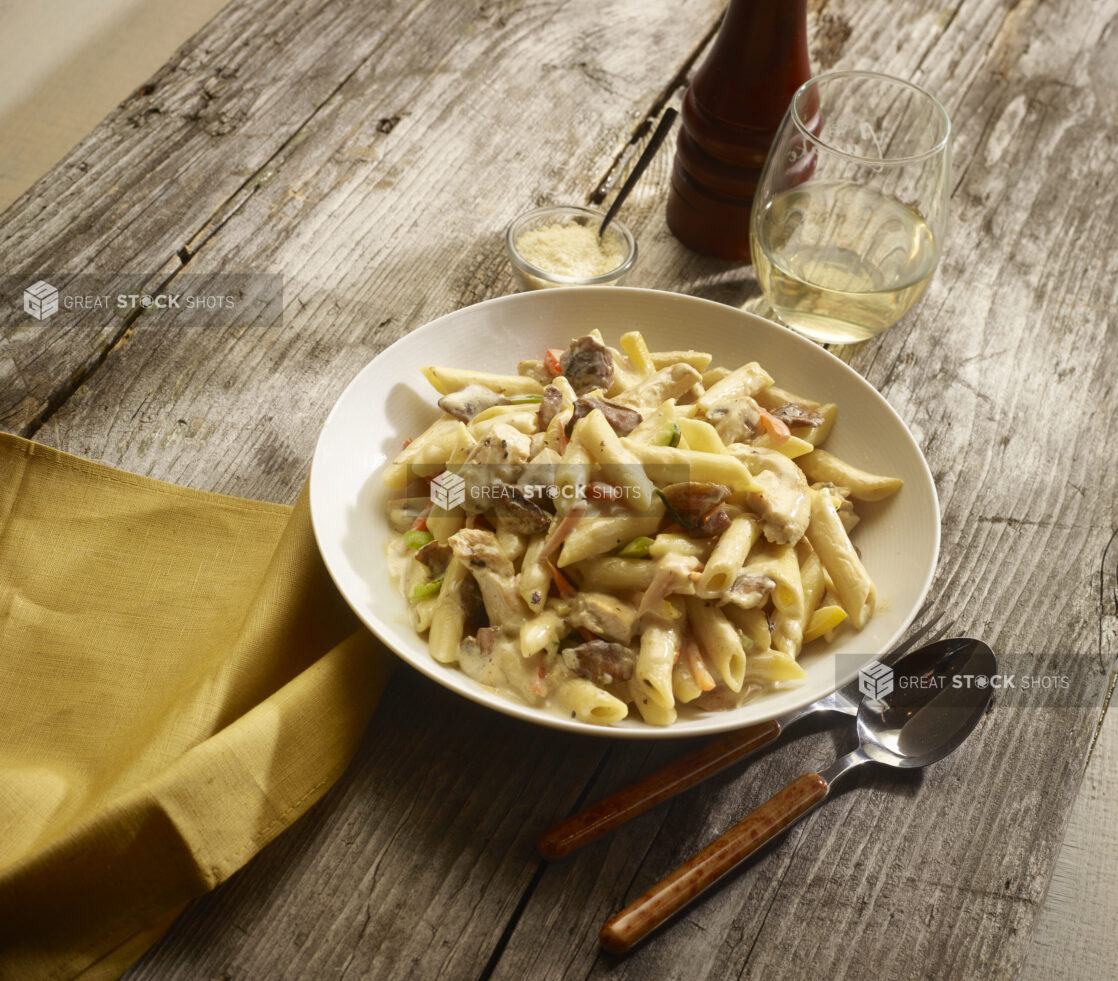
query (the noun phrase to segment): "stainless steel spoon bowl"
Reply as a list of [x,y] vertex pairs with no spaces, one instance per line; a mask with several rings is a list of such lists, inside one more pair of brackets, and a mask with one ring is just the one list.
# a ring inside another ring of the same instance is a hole
[[892,691],[881,701],[863,700],[858,709],[857,726],[860,746],[821,774],[830,782],[853,767],[872,761],[899,768],[919,768],[938,761],[956,749],[966,738],[984,714],[993,692],[990,681],[997,670],[997,660],[992,650],[983,642],[966,637],[938,642],[913,653],[894,668]]
[[874,762],[902,769],[924,767],[941,759],[959,746],[983,717],[993,692],[992,678],[997,670],[997,660],[991,649],[981,641],[963,638],[937,642],[905,657],[893,670],[892,689],[879,700],[864,699],[857,710],[858,747],[822,771],[803,774],[731,828],[726,833],[606,923],[599,936],[606,950],[624,952],[776,835],[784,831],[828,798],[832,783],[863,763]]

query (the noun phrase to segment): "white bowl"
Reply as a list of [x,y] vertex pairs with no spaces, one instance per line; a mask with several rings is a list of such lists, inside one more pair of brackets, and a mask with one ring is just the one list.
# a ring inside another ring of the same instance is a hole
[[[420,327],[385,350],[354,378],[328,416],[316,448],[310,478],[310,502],[315,535],[326,566],[344,597],[367,626],[404,660],[444,686],[491,708],[538,724],[604,736],[651,738],[720,732],[772,719],[816,700],[853,680],[859,668],[894,646],[922,604],[935,570],[939,543],[939,511],[934,482],[914,438],[885,399],[844,362],[785,328],[728,306],[680,294],[622,287],[574,287],[511,295],[458,310]],[[404,444],[438,416],[436,396],[419,372],[420,365],[437,364],[513,373],[518,360],[535,357],[595,328],[614,346],[622,332],[639,328],[653,350],[697,349],[713,353],[714,363],[733,367],[750,360],[760,361],[780,386],[808,397],[838,403],[838,419],[826,448],[862,468],[903,477],[904,489],[882,503],[857,505],[863,519],[852,536],[878,589],[878,613],[861,632],[842,631],[831,646],[816,641],[800,659],[808,678],[797,688],[759,696],[735,709],[718,712],[681,711],[679,721],[671,727],[649,726],[633,716],[612,727],[597,726],[509,700],[429,656],[426,642],[410,628],[405,603],[389,581],[385,551],[390,533],[380,472]]]

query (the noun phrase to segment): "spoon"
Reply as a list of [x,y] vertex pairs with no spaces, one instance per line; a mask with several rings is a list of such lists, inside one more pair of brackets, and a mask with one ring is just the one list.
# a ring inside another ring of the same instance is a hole
[[[569,817],[543,834],[538,842],[539,854],[548,861],[560,859],[656,805],[686,790],[779,738],[788,727],[804,718],[822,713],[846,715],[852,719],[857,715],[859,701],[843,690],[839,690],[817,701],[777,719],[733,731],[683,756],[637,782],[599,801],[582,811]],[[924,636],[938,628],[938,620],[933,620],[916,632],[883,660],[887,663],[895,663]],[[970,644],[969,639],[941,640],[937,649],[941,657],[958,644]]]
[[607,227],[655,155],[671,127],[679,112],[673,107],[668,107],[664,112],[656,129],[638,160],[608,210],[599,228],[599,239],[603,236]]
[[833,782],[869,761],[901,769],[921,768],[938,761],[958,747],[982,718],[993,693],[991,679],[997,668],[997,659],[989,647],[980,641],[967,639],[936,643],[907,656],[894,667],[893,691],[880,701],[863,699],[857,714],[859,746],[822,771],[804,773],[604,925],[600,932],[600,942],[607,951],[624,953],[777,834],[792,826],[828,797]]

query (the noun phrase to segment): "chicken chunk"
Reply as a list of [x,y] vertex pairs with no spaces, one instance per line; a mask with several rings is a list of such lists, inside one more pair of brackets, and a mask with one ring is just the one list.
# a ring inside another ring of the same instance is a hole
[[478,584],[490,625],[506,630],[518,629],[528,612],[517,590],[514,566],[501,547],[496,535],[485,529],[463,529],[450,537],[448,542],[454,553],[467,567]]
[[747,442],[756,435],[760,428],[761,411],[754,399],[748,396],[734,396],[717,401],[706,410],[706,419],[716,430],[724,443]]
[[492,407],[509,402],[507,398],[484,386],[473,384],[439,398],[438,405],[447,413],[464,422],[469,422],[478,414]]
[[563,404],[563,395],[560,389],[553,385],[548,385],[544,389],[538,413],[538,429],[542,432],[546,431],[554,417],[561,411]]
[[810,517],[810,500],[807,480],[800,469],[793,461],[776,451],[734,443],[727,449],[746,465],[761,489],[746,495],[746,503],[761,519],[763,533],[768,541],[778,544],[794,544],[804,536]]
[[577,627],[582,627],[609,640],[626,644],[630,641],[637,618],[637,613],[631,606],[606,593],[594,592],[580,592],[573,598],[568,622]]
[[772,410],[773,415],[790,426],[801,425],[812,427],[822,426],[826,418],[820,412],[807,406],[792,402],[788,402]]
[[458,473],[465,482],[465,498],[462,505],[467,514],[485,513],[499,500],[512,494],[511,488],[515,486],[523,472],[531,453],[531,438],[510,425],[499,422],[483,439],[473,446]]

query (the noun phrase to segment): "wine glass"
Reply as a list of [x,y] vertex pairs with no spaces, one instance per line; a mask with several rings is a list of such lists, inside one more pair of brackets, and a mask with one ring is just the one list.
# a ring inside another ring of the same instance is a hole
[[873,72],[843,71],[816,76],[796,90],[768,155],[753,204],[751,219],[751,255],[758,281],[776,317],[787,326],[823,344],[865,341],[899,320],[921,296],[933,275],[943,244],[950,188],[950,119],[936,98],[910,82]]

